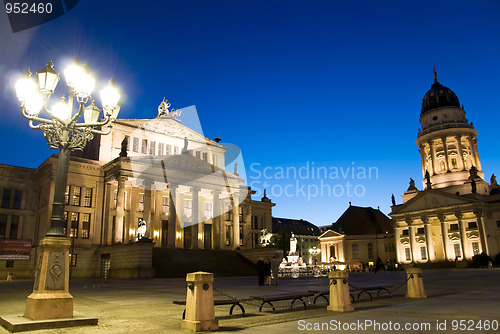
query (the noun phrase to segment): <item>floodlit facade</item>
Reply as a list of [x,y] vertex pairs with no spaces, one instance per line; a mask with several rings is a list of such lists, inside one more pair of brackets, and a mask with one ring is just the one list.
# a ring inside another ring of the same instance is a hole
[[[153,275],[151,265],[152,247],[163,247],[193,249],[249,249],[255,247],[262,229],[272,229],[271,211],[274,204],[267,198],[255,202],[250,196],[256,192],[243,185],[244,181],[238,174],[238,166],[227,162],[233,173],[227,172],[225,159],[228,148],[183,125],[174,113],[160,106],[158,116],[152,119],[117,119],[108,136],[96,136],[83,152],[73,155],[70,162],[66,198],[65,214],[67,221],[66,233],[72,239],[71,256],[73,277],[149,277]],[[14,261],[0,260],[0,276],[12,272],[15,277],[29,277],[32,273],[34,260],[37,256],[39,241],[49,229],[58,156],[53,155],[35,169],[0,164],[0,191],[3,195],[0,211],[0,239],[13,239],[31,240],[33,247],[31,261]]]
[[416,143],[420,153],[423,182],[423,190],[419,190],[412,179],[406,192],[402,196],[403,204],[396,204],[394,197],[391,215],[393,220],[398,261],[402,263],[417,263],[443,261],[467,260],[483,252],[493,257],[500,252],[500,188],[493,174],[489,183],[485,181],[479,155],[476,136],[477,132],[465,116],[465,109],[460,106],[458,98],[455,93],[437,81],[437,75],[434,69],[434,82],[428,92],[424,95],[420,117],[422,128],[418,131]]

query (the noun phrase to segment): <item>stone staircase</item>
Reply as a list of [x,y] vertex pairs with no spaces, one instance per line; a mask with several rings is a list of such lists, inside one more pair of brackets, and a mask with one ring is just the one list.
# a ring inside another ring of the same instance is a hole
[[153,248],[153,265],[155,277],[162,278],[185,277],[187,273],[199,271],[204,271],[212,273],[216,276],[223,277],[250,276],[257,276],[257,271],[255,265],[244,257],[240,255],[235,251],[227,250],[203,250],[159,248]]

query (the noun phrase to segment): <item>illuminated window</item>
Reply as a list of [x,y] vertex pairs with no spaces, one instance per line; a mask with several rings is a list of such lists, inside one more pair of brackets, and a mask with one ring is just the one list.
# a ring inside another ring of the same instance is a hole
[[68,213],[66,210],[64,213],[64,223],[63,232],[66,236],[67,233],[68,219]]
[[421,248],[420,246],[421,255],[421,259],[423,260],[427,260],[427,253],[426,248],[427,247],[423,246]]
[[226,226],[226,230],[225,234],[226,236],[225,241],[225,245],[229,246],[230,244],[231,246],[231,226],[229,225]]
[[71,205],[78,206],[80,206],[81,192],[81,187],[79,186],[73,186],[73,194],[71,202]]
[[168,215],[169,213],[169,197],[167,196],[163,196],[162,199],[162,210],[163,214]]
[[462,257],[461,252],[461,248],[460,244],[454,244],[455,259],[456,258],[460,258]]
[[149,154],[154,156],[156,153],[156,143],[155,141],[151,141],[150,146],[150,152]]
[[213,216],[213,203],[211,202],[205,201],[204,204],[204,217],[207,218],[212,218]]
[[133,140],[133,152],[134,152],[138,153],[139,139],[139,138],[134,137]]
[[192,200],[190,199],[185,199],[184,202],[184,216],[187,217],[191,217],[192,213]]
[[240,226],[240,246],[243,246],[244,244],[244,235],[243,228],[244,227]]
[[472,242],[473,255],[479,255],[480,253],[479,243],[477,242]]
[[94,189],[86,187],[84,193],[83,206],[86,207],[91,207],[92,201],[92,190]]
[[139,196],[139,211],[144,211],[144,193],[140,193]]
[[81,237],[84,239],[89,239],[90,223],[91,214],[89,213],[83,213],[82,216],[82,222]]
[[405,250],[406,261],[411,261],[411,252],[409,247],[406,247]]
[[70,195],[70,185],[68,185],[66,186],[65,197],[65,205],[69,205]]
[[77,212],[72,212],[71,215],[71,236],[75,238],[78,238],[79,220],[79,213]]
[[352,257],[355,258],[359,258],[359,248],[358,244],[352,244]]
[[70,258],[70,266],[75,267],[76,267],[77,263],[77,254],[70,254],[72,253],[69,254]]

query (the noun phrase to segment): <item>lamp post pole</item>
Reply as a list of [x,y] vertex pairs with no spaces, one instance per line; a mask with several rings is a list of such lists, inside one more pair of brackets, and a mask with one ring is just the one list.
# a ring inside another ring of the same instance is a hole
[[[16,82],[16,95],[21,104],[21,115],[29,120],[29,127],[42,131],[49,146],[59,150],[53,202],[49,230],[39,244],[41,251],[36,260],[35,277],[33,293],[27,298],[24,316],[33,320],[68,318],[73,317],[73,298],[69,292],[69,269],[70,263],[69,250],[71,243],[64,231],[65,224],[64,213],[66,188],[71,150],[82,150],[95,134],[105,135],[110,133],[111,124],[116,118],[120,108],[118,104],[120,94],[114,87],[113,81],[101,91],[103,110],[103,117],[99,120],[102,111],[96,107],[94,99],[86,106],[96,81],[88,72],[86,66],[80,66],[76,61],[64,71],[70,94],[68,102],[64,97],[49,110],[46,103],[54,92],[59,80],[59,74],[54,70],[52,61],[49,61],[44,69],[37,71],[38,83],[31,79],[31,73],[28,68],[25,77]],[[78,111],[73,114],[73,101],[76,97],[78,104]],[[50,118],[44,118],[39,116],[42,109]],[[84,122],[77,122],[83,113]],[[104,126],[108,127],[103,131]]]

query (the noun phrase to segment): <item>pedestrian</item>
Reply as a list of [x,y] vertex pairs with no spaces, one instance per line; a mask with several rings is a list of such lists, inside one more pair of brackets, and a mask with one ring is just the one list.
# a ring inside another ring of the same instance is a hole
[[259,286],[263,286],[264,285],[265,269],[265,264],[261,257],[257,263],[258,280]]
[[274,285],[278,285],[279,263],[280,264],[276,256],[273,256],[273,260],[271,262],[271,267],[272,275],[274,278],[273,286]]
[[271,264],[269,258],[265,263],[265,273],[264,271],[265,281],[266,282],[265,284],[270,286],[271,284]]

